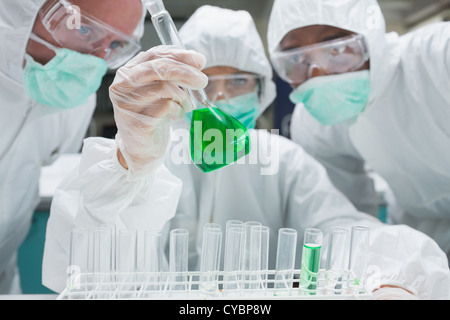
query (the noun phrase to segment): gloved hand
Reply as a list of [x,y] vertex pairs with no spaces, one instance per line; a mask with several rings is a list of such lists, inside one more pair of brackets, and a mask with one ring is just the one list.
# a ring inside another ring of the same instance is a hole
[[382,287],[373,292],[371,299],[374,300],[419,300],[419,298],[415,295],[406,290],[399,287]]
[[114,115],[118,131],[116,138],[116,143],[118,147],[118,158],[120,163],[129,170],[128,179],[139,178],[151,173],[162,161],[167,148],[170,137],[170,121],[182,117],[194,107],[186,92],[180,87],[197,90],[202,89],[206,86],[208,81],[207,76],[200,71],[206,63],[206,58],[201,54],[191,50],[186,50],[171,46],[158,46],[138,55],[118,70],[115,79],[109,89],[110,96],[114,109]]

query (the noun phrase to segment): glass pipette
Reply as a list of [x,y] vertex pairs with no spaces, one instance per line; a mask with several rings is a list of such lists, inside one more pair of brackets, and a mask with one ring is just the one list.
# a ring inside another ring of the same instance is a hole
[[[224,112],[210,102],[204,90],[195,90],[185,89],[192,101],[195,107],[192,117],[190,133],[190,144],[191,158],[194,164],[203,172],[210,172],[230,164],[249,153],[250,149],[250,137],[246,128],[236,119],[230,115]],[[160,40],[165,45],[174,45],[184,49],[184,47],[176,27],[169,13],[165,8],[162,0],[144,0],[144,5],[151,15],[153,24]]]

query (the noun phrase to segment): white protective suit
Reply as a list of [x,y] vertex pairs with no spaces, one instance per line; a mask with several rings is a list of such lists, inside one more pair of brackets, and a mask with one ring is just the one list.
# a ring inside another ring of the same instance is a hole
[[0,142],[0,294],[21,293],[16,260],[17,250],[26,236],[30,226],[32,214],[39,201],[38,185],[39,186],[40,166],[52,163],[62,153],[78,152],[86,132],[95,107],[95,96],[91,97],[85,105],[66,112],[59,112],[54,108],[45,107],[30,100],[24,91],[22,80],[24,57],[27,43],[38,11],[45,0],[33,0],[27,1],[5,0],[0,3],[0,37],[2,44],[0,48],[0,123],[2,134]]
[[[2,132],[0,143],[0,294],[17,294],[21,292],[17,262],[17,250],[26,236],[30,226],[33,212],[39,201],[39,179],[41,166],[51,164],[61,153],[73,153],[79,151],[94,111],[96,102],[95,94],[90,98],[86,104],[71,110],[60,110],[35,103],[25,94],[22,82],[24,57],[26,46],[38,12],[45,0],[20,1],[6,0],[0,2],[0,37],[2,44],[0,48],[0,124]],[[89,199],[85,198],[85,204],[89,205]],[[136,32],[142,32],[142,25]],[[172,177],[176,184],[180,183]]]
[[369,46],[370,56],[371,92],[366,109],[352,126],[348,123],[331,126],[324,126],[314,119],[301,104],[296,107],[291,124],[292,137],[325,166],[332,181],[353,203],[358,208],[366,212],[376,212],[376,195],[373,184],[365,169],[369,167],[382,176],[391,188],[396,200],[389,208],[391,222],[406,224],[429,235],[450,255],[450,128],[448,121],[450,114],[450,23],[439,23],[427,26],[400,37],[395,33],[385,34],[385,23],[376,0],[278,0],[274,3],[268,30],[269,52],[273,52],[284,36],[291,30],[309,25],[324,24],[346,29],[364,35]]
[[[234,219],[245,221],[256,220],[269,227],[271,241],[270,268],[274,268],[277,233],[279,228],[292,227],[299,231],[299,249],[303,239],[303,230],[308,227],[318,227],[325,231],[334,226],[359,224],[371,227],[370,265],[378,265],[382,271],[379,275],[381,283],[402,286],[424,298],[448,298],[450,290],[450,276],[445,255],[430,238],[406,226],[385,226],[371,216],[358,212],[344,196],[333,187],[326,174],[326,170],[300,147],[287,139],[263,130],[250,130],[252,145],[251,153],[237,163],[206,174],[201,172],[191,163],[189,149],[189,123],[183,120],[173,124],[172,139],[165,161],[166,167],[184,183],[179,203],[171,203],[176,207],[176,214],[164,227],[164,235],[168,229],[181,228],[187,229],[190,234],[190,270],[197,270],[203,224],[214,221],[225,227],[226,221]],[[60,291],[65,285],[64,273],[68,263],[68,243],[66,234],[70,225],[90,225],[115,222],[141,229],[162,224],[164,218],[170,218],[169,213],[157,220],[151,213],[155,205],[163,206],[164,202],[151,204],[145,203],[139,188],[123,183],[126,170],[110,169],[114,166],[115,142],[107,139],[97,139],[96,143],[101,143],[104,148],[94,147],[92,139],[86,141],[83,154],[93,160],[81,166],[79,175],[70,177],[62,184],[53,204],[51,218],[49,222],[44,265],[44,284]],[[271,83],[271,67],[264,53],[264,48],[250,15],[242,11],[237,12],[205,6],[196,11],[180,31],[182,37],[187,48],[194,48],[206,55],[208,62],[206,67],[224,65],[264,75],[265,81]],[[274,84],[267,86],[267,99],[261,106],[261,111],[272,102],[274,95]],[[151,192],[163,195],[170,191],[171,185],[162,185]],[[114,192],[104,189],[98,190],[98,181],[107,181],[110,188],[116,187]],[[85,210],[85,197],[79,193],[89,194],[90,208]],[[134,206],[132,201],[123,201],[128,198],[142,201]],[[297,254],[297,268],[300,263],[300,250]],[[208,47],[205,39],[215,44]]]

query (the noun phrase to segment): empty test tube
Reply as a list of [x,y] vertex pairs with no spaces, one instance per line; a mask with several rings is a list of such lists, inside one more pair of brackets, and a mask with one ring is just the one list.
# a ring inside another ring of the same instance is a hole
[[200,270],[200,290],[207,293],[215,293],[218,289],[218,275],[220,264],[220,259],[222,243],[222,230],[220,225],[215,223],[207,223],[203,229],[203,236],[201,257]]
[[293,277],[295,262],[295,258],[297,243],[297,232],[295,229],[287,228],[280,228],[278,234],[277,254],[276,263],[275,286],[275,294],[278,295],[290,294],[293,284]]
[[94,261],[94,273],[97,277],[100,282],[106,281],[105,277],[109,275],[111,271],[112,267],[112,231],[111,227],[105,226],[100,226],[94,229],[94,255],[93,253]]
[[269,228],[261,225],[251,226],[250,236],[249,255],[249,267],[248,271],[249,279],[249,289],[260,289],[264,290],[267,289],[268,256],[269,250]]
[[170,231],[170,246],[169,269],[172,276],[171,279],[172,284],[171,289],[174,290],[179,290],[186,291],[188,288],[188,254],[189,234],[188,230],[184,229],[174,229]]
[[112,280],[111,274],[112,268],[112,244],[113,240],[112,235],[112,227],[108,226],[99,226],[94,229],[93,236],[93,242],[94,246],[93,251],[93,262],[94,280],[97,284],[95,297],[101,299],[106,299],[110,297],[112,286],[111,280]]
[[163,260],[163,254],[161,233],[158,231],[153,231],[149,230],[144,232],[144,273],[146,276],[145,280],[147,283],[145,290],[150,291],[157,291],[161,290],[161,276]]
[[70,275],[67,281],[67,287],[70,293],[69,298],[85,298],[87,279],[88,266],[89,248],[89,229],[77,228],[71,231],[70,240],[70,246],[69,267],[68,271]]
[[223,290],[225,295],[236,294],[240,294],[242,287],[242,277],[245,242],[245,230],[243,225],[239,226],[229,226],[226,231],[225,251],[224,264],[224,269]]
[[120,229],[118,232],[118,241],[117,246],[118,250],[117,255],[117,270],[118,274],[117,277],[119,284],[118,290],[120,298],[125,298],[134,297],[136,293],[137,295],[136,288],[137,254],[137,230],[131,229]]
[[301,268],[300,279],[300,293],[307,295],[315,295],[317,290],[317,286],[319,273],[320,261],[322,244],[323,238],[323,234],[321,230],[314,228],[307,228],[305,231],[303,244],[302,251]]
[[333,294],[338,294],[342,293],[343,283],[346,271],[347,265],[347,246],[348,248],[347,235],[348,233],[346,229],[342,228],[331,228],[328,241],[328,247],[326,263],[326,274],[325,285],[328,291]]
[[369,246],[369,233],[370,229],[366,227],[360,226],[353,226],[351,230],[351,235],[350,248],[348,270],[349,268],[349,281],[348,286],[355,291],[360,291],[364,286],[365,273],[366,269],[367,258],[367,254]]
[[259,222],[255,221],[248,221],[244,223],[245,233],[245,240],[244,253],[243,269],[246,273],[245,278],[246,278],[248,274],[247,271],[249,271],[250,257],[250,247],[251,243],[250,238],[251,230],[253,226],[259,226],[263,225]]

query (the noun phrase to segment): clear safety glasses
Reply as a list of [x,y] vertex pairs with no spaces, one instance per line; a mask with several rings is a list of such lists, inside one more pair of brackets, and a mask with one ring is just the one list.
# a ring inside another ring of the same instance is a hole
[[208,84],[205,90],[208,97],[211,101],[214,101],[222,99],[229,99],[245,94],[253,92],[258,88],[262,88],[262,83],[263,77],[257,75],[244,73],[238,73],[234,74],[220,75],[208,76]]
[[81,53],[93,55],[104,59],[110,69],[114,69],[119,67],[125,63],[135,55],[142,48],[136,39],[125,34],[111,26],[84,12],[81,13],[78,7],[74,6],[69,2],[65,0],[48,0],[44,5],[39,12],[39,16],[44,26],[58,44],[64,47]]
[[356,70],[362,66],[369,58],[368,48],[362,35],[353,35],[308,46],[282,51],[278,50],[272,55],[271,60],[275,70],[280,77],[285,81],[291,84],[300,84],[308,80],[311,76],[314,69],[318,69],[322,70],[328,74],[338,74]]

